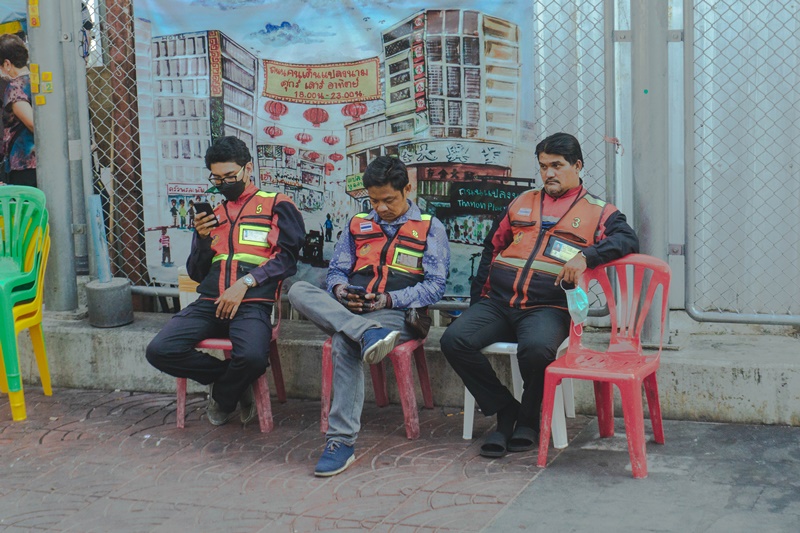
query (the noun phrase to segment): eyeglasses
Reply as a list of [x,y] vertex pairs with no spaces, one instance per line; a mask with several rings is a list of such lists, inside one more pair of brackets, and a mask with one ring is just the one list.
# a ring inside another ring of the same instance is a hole
[[235,175],[231,176],[230,175],[222,177],[217,176],[213,174],[214,173],[209,174],[208,181],[215,185],[218,185],[224,182],[229,184],[238,181],[241,174],[245,167],[241,167],[239,171]]

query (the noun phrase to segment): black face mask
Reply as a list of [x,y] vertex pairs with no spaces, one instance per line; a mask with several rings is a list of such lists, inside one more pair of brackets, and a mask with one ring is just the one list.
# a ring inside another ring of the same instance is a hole
[[245,189],[246,185],[245,181],[237,181],[233,183],[227,183],[223,182],[216,186],[217,190],[229,201],[236,201]]

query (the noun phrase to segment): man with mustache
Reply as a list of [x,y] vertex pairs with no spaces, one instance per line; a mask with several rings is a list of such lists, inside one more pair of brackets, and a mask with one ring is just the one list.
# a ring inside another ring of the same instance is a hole
[[[494,223],[485,241],[481,262],[471,288],[471,306],[446,331],[441,340],[442,351],[486,416],[497,415],[497,427],[481,447],[480,454],[487,457],[502,457],[509,451],[526,451],[537,447],[545,369],[555,358],[558,347],[568,335],[570,320],[565,293],[559,284],[576,284],[586,268],[594,268],[638,250],[638,238],[622,213],[614,206],[588,193],[579,175],[583,167],[583,156],[577,138],[565,133],[556,133],[541,141],[536,148],[543,188],[526,191],[512,201]],[[486,357],[479,350],[495,342],[518,342],[517,356],[524,384],[521,402],[500,382]]]

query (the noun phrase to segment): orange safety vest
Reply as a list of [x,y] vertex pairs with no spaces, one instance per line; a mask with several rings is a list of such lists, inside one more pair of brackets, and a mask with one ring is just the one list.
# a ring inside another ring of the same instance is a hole
[[[214,253],[211,273],[218,273],[217,288],[220,294],[252,269],[270,260],[276,253],[274,245],[278,229],[272,226],[273,209],[279,193],[257,191],[242,207],[236,219],[229,218],[224,202],[213,210],[220,223],[211,230],[211,248]],[[275,301],[279,284],[268,279],[265,284],[249,289],[245,301],[263,300],[268,301]]]
[[494,258],[490,275],[490,287],[513,307],[524,308],[546,305],[566,306],[564,291],[553,283],[566,262],[587,247],[595,244],[599,225],[606,210],[616,208],[586,192],[578,196],[568,210],[556,224],[546,230],[541,227],[543,196],[542,190],[530,190],[520,195],[510,204],[507,212],[513,235],[512,242]]
[[423,257],[431,224],[431,215],[421,215],[421,220],[409,220],[400,226],[394,237],[390,238],[386,235],[377,223],[366,218],[368,213],[354,215],[350,222],[349,229],[356,248],[356,260],[349,278],[351,284],[365,287],[368,292],[378,293],[398,290],[415,285],[424,279]]

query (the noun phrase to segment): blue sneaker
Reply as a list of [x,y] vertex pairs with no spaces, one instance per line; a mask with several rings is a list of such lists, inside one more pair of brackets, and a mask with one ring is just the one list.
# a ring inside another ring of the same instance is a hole
[[372,328],[365,331],[361,338],[362,354],[362,360],[369,364],[377,364],[396,346],[400,331],[393,331],[387,328]]
[[329,477],[337,474],[343,471],[355,461],[354,446],[350,446],[338,441],[328,440],[326,444],[325,448],[316,466],[314,474],[318,477]]

